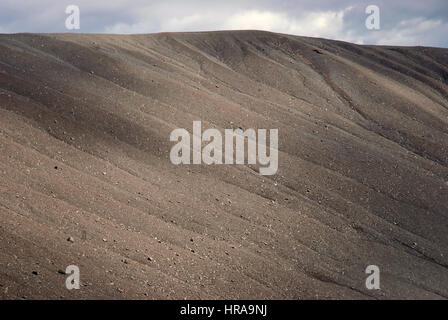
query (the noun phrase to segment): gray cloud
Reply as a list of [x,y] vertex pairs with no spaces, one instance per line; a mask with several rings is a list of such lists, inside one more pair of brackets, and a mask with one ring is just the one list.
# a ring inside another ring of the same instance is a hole
[[[75,32],[92,33],[148,33],[168,31],[196,31],[234,29],[256,29],[310,36],[322,37],[367,44],[422,45],[448,47],[448,1],[442,0],[411,1],[405,0],[390,1],[350,0],[330,0],[326,1],[306,0],[260,0],[256,1],[242,0],[213,1],[207,0],[159,0],[145,1],[141,0],[129,1],[122,0],[110,1],[74,0],[64,1],[39,0],[35,1],[3,0],[0,4],[0,33],[31,32],[69,32],[65,28],[65,7],[71,4],[79,5],[81,13],[81,29]],[[381,29],[373,31],[365,29],[365,9],[369,4],[377,5],[381,11]]]

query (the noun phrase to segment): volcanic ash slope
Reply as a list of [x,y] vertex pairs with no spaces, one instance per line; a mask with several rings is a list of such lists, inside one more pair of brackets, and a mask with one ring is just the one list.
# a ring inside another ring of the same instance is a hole
[[[437,299],[448,298],[448,48],[360,46],[342,42],[253,31],[139,35],[26,34],[0,35],[0,298],[71,298],[201,299],[392,298],[418,298]],[[169,160],[171,131],[177,128],[191,129],[194,120],[201,120],[203,128],[279,129],[279,169],[275,176],[261,176],[256,165],[173,165]],[[66,290],[64,270],[70,264],[80,268],[81,290]],[[366,290],[366,266],[377,265],[380,269],[380,290]]]

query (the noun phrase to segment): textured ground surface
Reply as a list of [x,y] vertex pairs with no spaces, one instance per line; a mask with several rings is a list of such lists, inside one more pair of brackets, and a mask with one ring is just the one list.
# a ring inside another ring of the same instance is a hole
[[[124,36],[110,35],[0,35],[0,298],[135,298],[139,299],[180,298],[380,298],[448,298],[448,49],[361,46],[340,42],[251,31]],[[193,120],[201,120],[204,128],[279,128],[279,170],[275,176],[259,176],[256,166],[173,166],[169,160],[169,133],[175,128],[191,129]],[[381,268],[381,291],[365,290],[365,268],[372,263]],[[82,289],[69,291],[65,287],[66,275],[60,273],[70,264],[80,266]]]

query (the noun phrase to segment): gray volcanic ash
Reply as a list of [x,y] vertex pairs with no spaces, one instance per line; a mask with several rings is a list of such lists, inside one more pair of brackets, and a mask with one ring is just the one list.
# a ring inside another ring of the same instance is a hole
[[[0,299],[41,298],[225,299],[368,298],[448,298],[448,52],[446,48],[362,46],[335,41],[254,31],[175,33],[141,35],[24,34],[0,35]],[[276,175],[262,176],[255,165],[173,165],[170,161],[170,132],[176,128],[191,129],[194,120],[200,120],[206,128],[277,128],[279,133],[279,166]],[[66,290],[64,270],[69,265],[80,267],[81,290]],[[381,271],[381,290],[366,290],[366,266],[377,265]]]

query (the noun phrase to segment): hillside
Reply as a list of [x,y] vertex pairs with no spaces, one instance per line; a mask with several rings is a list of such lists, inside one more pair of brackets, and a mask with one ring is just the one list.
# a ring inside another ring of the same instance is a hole
[[[0,35],[0,299],[90,298],[151,299],[327,298],[331,299],[448,298],[448,48],[361,46],[344,42],[255,31],[168,33],[144,35],[31,34]],[[182,127],[190,131],[194,120],[201,120],[203,128],[279,128],[279,165],[277,175],[261,176],[254,165],[173,165],[169,160],[171,130]],[[71,263],[80,267],[82,289],[67,291],[63,271]],[[365,268],[373,263],[381,269],[381,290],[365,289]]]

